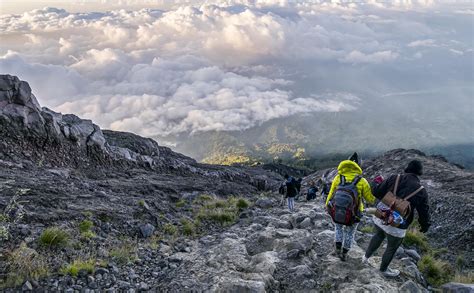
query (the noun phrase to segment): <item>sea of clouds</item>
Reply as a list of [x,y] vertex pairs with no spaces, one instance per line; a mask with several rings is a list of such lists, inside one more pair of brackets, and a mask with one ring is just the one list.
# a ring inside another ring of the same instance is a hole
[[[291,115],[324,111],[328,112],[355,111],[364,103],[365,86],[383,83],[372,95],[386,97],[413,91],[423,92],[430,83],[439,86],[439,80],[451,81],[445,86],[462,87],[472,82],[473,41],[472,36],[472,9],[467,1],[448,1],[325,1],[230,0],[226,1],[178,1],[161,9],[136,9],[140,1],[121,1],[122,6],[111,5],[112,11],[72,13],[62,9],[48,7],[17,14],[0,15],[0,72],[16,75],[29,82],[41,104],[55,110],[92,119],[104,128],[129,131],[149,136],[216,130],[244,130],[272,119],[287,117]],[[403,78],[405,72],[421,73]],[[149,5],[154,1],[142,1]],[[133,4],[134,9],[126,9]]]

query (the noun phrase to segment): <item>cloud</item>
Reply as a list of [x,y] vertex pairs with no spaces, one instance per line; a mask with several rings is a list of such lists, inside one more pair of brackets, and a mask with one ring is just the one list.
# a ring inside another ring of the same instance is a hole
[[339,61],[346,63],[358,64],[359,63],[372,63],[374,64],[394,61],[399,55],[398,53],[390,51],[385,51],[375,52],[370,54],[366,54],[356,50],[351,52]]
[[[465,70],[455,71],[451,66],[468,66],[469,62],[461,63],[469,54],[458,54],[473,49],[467,29],[469,19],[455,12],[466,8],[462,5],[446,5],[439,1],[311,1],[249,0],[233,1],[177,1],[160,6],[158,1],[121,1],[122,6],[134,9],[117,9],[100,12],[70,12],[64,9],[52,8],[37,9],[16,15],[0,15],[0,71],[15,74],[30,82],[41,103],[58,111],[72,112],[99,122],[103,127],[131,131],[150,136],[214,130],[243,130],[272,119],[322,111],[354,111],[363,106],[366,97],[381,92],[411,92],[414,87],[443,79],[435,74],[426,75],[419,71],[425,64],[458,72],[460,82],[465,79]],[[162,9],[135,9],[144,4],[153,4]],[[118,8],[114,2],[101,1],[106,7]],[[353,72],[360,67],[347,65],[363,65],[364,71]],[[447,44],[444,49],[436,48],[440,44]],[[405,78],[415,72],[417,77]],[[459,17],[456,22],[445,21]]]

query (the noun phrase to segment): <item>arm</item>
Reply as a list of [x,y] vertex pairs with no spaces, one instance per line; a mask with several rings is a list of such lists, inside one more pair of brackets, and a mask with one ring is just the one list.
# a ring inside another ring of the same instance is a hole
[[373,191],[374,191],[373,194],[376,198],[380,199],[390,190],[396,179],[396,176],[398,175],[392,175],[386,180],[382,182],[382,183],[375,187]]
[[333,195],[333,194],[335,191],[340,182],[340,178],[339,174],[333,179],[331,187],[326,200],[326,206],[327,206]]
[[362,194],[363,197],[367,203],[374,204],[376,200],[376,199],[372,193],[372,190],[370,185],[366,179],[362,177],[361,181],[363,185],[362,188],[363,193]]
[[418,213],[418,221],[421,227],[420,231],[424,233],[425,232],[427,232],[431,224],[429,209],[428,196],[426,191],[424,189],[423,195],[425,195],[421,197],[420,202],[416,207],[416,209]]

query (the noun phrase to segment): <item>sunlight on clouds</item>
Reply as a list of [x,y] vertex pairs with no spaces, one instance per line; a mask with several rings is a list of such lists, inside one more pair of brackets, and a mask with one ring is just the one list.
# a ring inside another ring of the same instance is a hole
[[[374,85],[377,92],[402,92],[412,90],[409,85],[430,82],[429,77],[438,80],[439,76],[419,74],[406,82],[406,88],[395,88],[393,72],[410,72],[423,68],[425,62],[438,67],[452,67],[448,59],[468,67],[462,60],[472,57],[472,42],[467,25],[470,16],[458,13],[466,9],[465,5],[444,5],[438,1],[367,1],[363,2],[331,1],[290,1],[280,0],[236,1],[217,1],[176,2],[150,1],[122,1],[120,5],[110,2],[89,2],[115,9],[101,12],[72,12],[56,8],[46,8],[28,11],[18,15],[6,14],[0,16],[0,68],[2,72],[17,75],[30,82],[41,103],[58,111],[71,112],[93,119],[106,128],[131,131],[148,136],[215,130],[243,130],[273,119],[321,111],[353,111],[362,105],[369,89],[366,84]],[[155,5],[157,9],[135,9],[141,5]],[[444,20],[454,18],[458,20],[452,24]],[[461,82],[466,78],[460,69]],[[355,71],[362,66],[364,71]]]

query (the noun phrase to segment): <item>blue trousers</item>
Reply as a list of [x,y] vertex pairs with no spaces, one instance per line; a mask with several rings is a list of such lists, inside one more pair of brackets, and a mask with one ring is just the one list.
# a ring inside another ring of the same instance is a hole
[[288,203],[288,207],[290,211],[293,211],[294,209],[294,197],[288,197],[287,199]]

